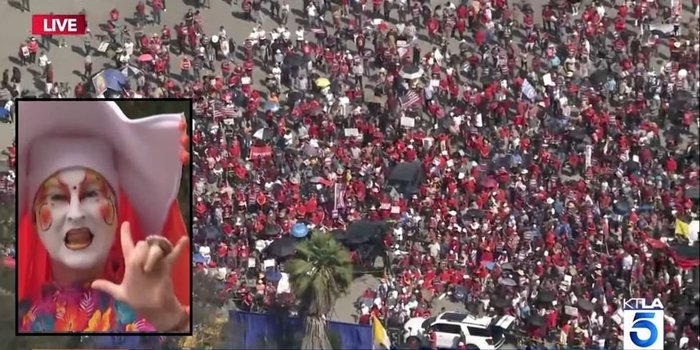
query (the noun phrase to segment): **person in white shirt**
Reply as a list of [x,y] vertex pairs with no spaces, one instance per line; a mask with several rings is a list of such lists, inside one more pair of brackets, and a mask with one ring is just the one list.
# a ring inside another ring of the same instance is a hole
[[49,59],[46,53],[45,52],[41,52],[39,58],[39,67],[44,68],[46,65]]
[[14,104],[13,100],[8,100],[4,106],[5,110],[9,111],[7,112],[12,112],[12,109]]
[[272,74],[275,79],[277,82],[277,87],[282,86],[281,83],[281,77],[282,71],[280,67],[280,63],[278,62],[272,70]]
[[440,66],[442,66],[442,62],[444,58],[443,54],[441,52],[438,48],[435,48],[433,52],[432,56],[436,63]]
[[403,236],[404,232],[402,227],[400,225],[398,228],[394,229],[394,235],[395,239],[399,242],[403,241]]
[[433,242],[429,247],[430,256],[434,258],[438,258],[439,257],[440,249],[441,248],[439,243],[437,242]]
[[300,27],[296,30],[295,35],[296,36],[295,38],[297,46],[297,48],[301,48],[304,41],[304,31],[303,27]]
[[221,41],[224,41],[228,39],[226,31],[223,25],[219,27],[219,33],[218,35]]
[[125,41],[123,46],[124,50],[128,56],[132,56],[134,52],[134,44],[129,37]]
[[42,76],[41,76],[43,79],[46,75],[46,69],[45,69],[49,62],[49,59],[45,52],[41,52],[38,60],[38,64],[42,71]]
[[634,261],[633,257],[629,253],[625,253],[622,260],[622,269],[625,271],[631,271]]
[[286,25],[288,20],[288,16],[290,12],[290,6],[287,1],[283,1],[280,11],[281,11],[281,16],[280,14],[281,19],[281,23],[284,25]]
[[200,255],[204,258],[205,264],[208,265],[211,261],[211,249],[209,246],[205,245],[199,247],[199,251]]
[[318,15],[316,7],[314,3],[310,2],[308,6],[306,8],[307,18],[307,22],[309,26],[312,26],[316,24],[317,17]]
[[130,57],[126,51],[123,51],[118,58],[120,65],[120,67],[122,67],[128,63],[130,58]]
[[605,8],[602,4],[603,3],[598,3],[598,4],[596,7],[596,11],[599,17],[602,18],[604,17],[606,13],[606,9]]

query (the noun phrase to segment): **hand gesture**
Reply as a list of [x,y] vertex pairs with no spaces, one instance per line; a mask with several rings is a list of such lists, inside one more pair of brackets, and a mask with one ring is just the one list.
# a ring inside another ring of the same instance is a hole
[[171,272],[173,264],[186,248],[188,243],[188,237],[183,237],[176,243],[175,247],[166,239],[159,236],[152,236],[135,244],[133,242],[129,222],[124,222],[121,227],[120,234],[121,243],[125,265],[125,272],[121,284],[116,284],[107,280],[102,279],[94,281],[91,286],[110,295],[116,300],[127,304],[138,314],[142,316],[159,331],[171,331],[182,318],[177,316],[183,311],[175,295],[171,277]]

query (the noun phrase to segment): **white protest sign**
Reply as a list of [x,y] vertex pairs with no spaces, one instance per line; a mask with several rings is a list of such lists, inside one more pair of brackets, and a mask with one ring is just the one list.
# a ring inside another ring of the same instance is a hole
[[408,127],[414,127],[415,125],[415,119],[410,117],[401,117],[400,124],[401,122],[401,126]]
[[356,137],[360,136],[359,130],[356,128],[346,128],[345,127],[344,132],[345,137]]

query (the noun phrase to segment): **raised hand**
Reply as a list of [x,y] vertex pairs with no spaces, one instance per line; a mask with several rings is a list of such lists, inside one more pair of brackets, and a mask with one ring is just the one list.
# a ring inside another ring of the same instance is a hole
[[145,240],[134,243],[132,237],[129,222],[124,222],[121,227],[120,234],[121,243],[125,264],[125,272],[121,285],[102,279],[92,282],[92,288],[102,291],[110,295],[116,300],[127,304],[138,314],[142,316],[159,331],[172,331],[182,322],[184,309],[179,303],[175,295],[170,273],[174,263],[187,247],[188,237],[182,237],[174,246],[166,239],[160,236],[150,236]]

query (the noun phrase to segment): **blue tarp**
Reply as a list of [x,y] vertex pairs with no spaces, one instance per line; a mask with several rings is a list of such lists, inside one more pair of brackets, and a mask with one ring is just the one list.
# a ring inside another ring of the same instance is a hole
[[[229,324],[232,342],[229,348],[248,349],[289,348],[293,346],[298,347],[298,342],[303,335],[304,327],[302,320],[297,317],[290,317],[271,314],[263,314],[239,311],[229,311]],[[373,349],[371,326],[328,321],[329,337],[337,336],[340,348],[345,350],[358,349]]]

